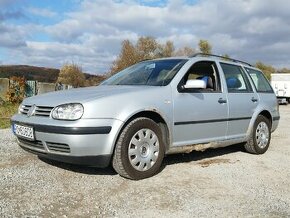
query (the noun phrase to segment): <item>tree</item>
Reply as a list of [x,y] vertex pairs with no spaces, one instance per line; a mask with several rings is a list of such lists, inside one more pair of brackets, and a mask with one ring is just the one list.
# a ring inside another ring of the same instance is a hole
[[157,42],[155,38],[148,36],[146,37],[140,37],[137,41],[135,45],[130,42],[129,40],[125,40],[122,42],[122,46],[121,51],[116,60],[114,61],[108,74],[109,76],[114,74],[130,66],[143,60],[153,59],[156,58],[169,57],[174,55],[174,46],[173,42],[167,40],[165,44],[161,44]]
[[189,56],[194,54],[195,53],[196,53],[195,49],[191,48],[192,47],[185,46],[185,47],[178,49],[174,54],[174,55],[179,56]]
[[259,61],[254,65],[258,68],[264,73],[267,78],[268,79],[270,80],[271,78],[271,74],[276,72],[276,69],[270,65],[267,65],[263,63],[260,61]]
[[152,37],[148,36],[146,37],[140,37],[137,42],[136,46],[136,50],[138,55],[139,60],[153,59],[154,58],[159,55],[158,47],[159,48],[157,41]]
[[122,46],[121,51],[116,60],[113,63],[110,72],[111,75],[116,73],[117,72],[121,71],[121,70],[138,62],[140,59],[139,55],[137,53],[136,49],[132,43],[128,40],[124,40],[122,43]]
[[231,57],[227,54],[225,54],[221,56],[225,58],[225,59],[229,59]]
[[94,77],[93,77],[86,79],[85,83],[83,84],[87,87],[88,86],[94,86],[99,85],[102,81],[106,79],[106,75],[102,75]]
[[14,77],[10,77],[10,83],[9,88],[6,94],[6,98],[8,102],[13,103],[19,103],[24,99],[25,95],[25,93],[26,81],[24,77],[18,77],[12,76]]
[[290,69],[288,68],[281,68],[283,69],[279,69],[278,72],[281,73],[290,73]]
[[59,76],[57,82],[65,84],[71,85],[76,88],[76,87],[80,87],[84,86],[85,82],[85,76],[82,71],[81,67],[74,63],[70,64],[64,64],[60,70]]
[[[193,48],[186,46],[175,51],[174,43],[168,39],[164,44],[158,43],[154,37],[148,36],[141,36],[134,45],[130,40],[123,40],[120,53],[115,61],[113,61],[110,71],[107,75],[110,76],[130,66],[143,60],[150,60],[150,59],[167,57],[176,56],[188,56],[192,55],[197,52]],[[207,40],[200,40],[199,45],[201,52],[210,54],[212,48],[210,44]]]
[[208,41],[206,40],[201,39],[198,44],[200,52],[201,52],[205,54],[211,54],[212,52],[212,47]]
[[159,45],[160,55],[160,57],[170,57],[174,55],[174,49],[175,51],[174,45],[172,41],[166,41],[165,45]]

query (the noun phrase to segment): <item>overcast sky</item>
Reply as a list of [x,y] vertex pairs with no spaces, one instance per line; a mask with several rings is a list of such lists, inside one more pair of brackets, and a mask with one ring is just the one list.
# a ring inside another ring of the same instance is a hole
[[154,36],[160,43],[171,39],[177,48],[184,46],[189,46],[197,48],[198,39],[208,39],[213,46],[213,52],[217,54],[228,54],[233,57],[254,63],[259,60],[278,67],[290,67],[290,0],[173,0],[165,1],[141,0],[54,0],[0,0],[0,64],[25,64],[49,67],[59,67],[64,63],[72,61],[81,65],[85,72],[101,74],[108,70],[112,62],[119,53],[122,40],[129,39],[135,42],[139,36]]

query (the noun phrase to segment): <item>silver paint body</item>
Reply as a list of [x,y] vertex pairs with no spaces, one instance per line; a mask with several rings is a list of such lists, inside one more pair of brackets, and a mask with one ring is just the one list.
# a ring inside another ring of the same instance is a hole
[[[187,147],[200,144],[208,144],[203,148],[214,147],[218,143],[218,147],[246,141],[250,135],[255,121],[258,115],[263,111],[268,111],[272,117],[278,117],[279,113],[277,105],[277,101],[274,93],[257,93],[253,87],[253,93],[228,93],[224,75],[222,69],[219,64],[219,59],[207,57],[190,57],[170,83],[166,86],[112,86],[104,85],[95,87],[83,88],[54,92],[28,98],[22,102],[26,105],[49,106],[54,107],[66,103],[81,103],[84,107],[84,113],[81,119],[74,121],[67,121],[55,120],[50,117],[38,117],[34,116],[28,117],[22,114],[17,114],[12,117],[12,121],[16,121],[28,124],[36,124],[69,127],[89,127],[112,126],[112,129],[109,134],[71,135],[45,133],[41,132],[35,132],[36,139],[41,141],[45,144],[46,141],[69,144],[71,151],[69,154],[61,154],[64,155],[79,156],[98,155],[112,155],[117,138],[121,130],[129,119],[136,114],[143,111],[152,111],[157,113],[165,120],[169,133],[169,142],[166,146],[166,153],[174,153],[186,150]],[[222,92],[218,93],[180,93],[177,89],[178,84],[190,67],[196,62],[205,60],[215,61],[220,75]],[[175,122],[234,118],[236,117],[251,117],[251,120],[241,120],[183,125],[174,125]],[[278,127],[278,120],[272,120],[272,132]],[[218,103],[219,98],[227,99],[227,103],[223,104]],[[235,64],[243,67],[242,64],[235,63],[222,60],[223,63]],[[258,102],[251,102],[252,97],[258,98]],[[250,79],[251,86],[255,86]],[[46,152],[50,152],[46,147]]]

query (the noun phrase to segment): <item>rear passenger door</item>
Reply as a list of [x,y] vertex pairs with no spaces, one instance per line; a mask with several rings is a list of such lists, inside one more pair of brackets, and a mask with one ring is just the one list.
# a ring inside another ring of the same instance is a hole
[[224,63],[219,63],[224,73],[228,93],[227,94],[228,103],[229,109],[229,114],[227,134],[227,138],[240,138],[245,137],[247,131],[252,117],[257,106],[259,101],[257,93],[253,89],[250,82],[248,77],[241,66],[232,64]]

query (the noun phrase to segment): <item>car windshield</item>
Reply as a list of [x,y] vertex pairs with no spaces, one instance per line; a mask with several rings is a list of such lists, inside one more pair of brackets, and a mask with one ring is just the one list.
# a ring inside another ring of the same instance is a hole
[[159,60],[143,61],[123,70],[104,81],[101,85],[138,85],[159,86],[165,86],[170,83],[170,82],[187,60],[185,59],[167,59],[165,60]]

